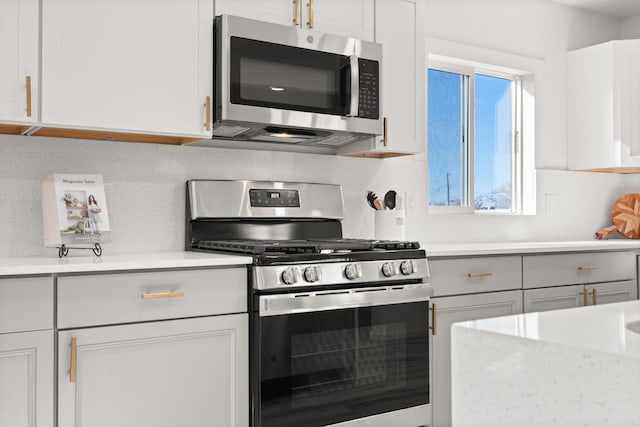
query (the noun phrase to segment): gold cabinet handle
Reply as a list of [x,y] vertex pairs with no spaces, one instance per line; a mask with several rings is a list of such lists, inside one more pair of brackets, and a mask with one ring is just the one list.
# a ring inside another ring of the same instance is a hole
[[205,123],[204,125],[206,130],[209,131],[211,130],[211,97],[206,95],[204,107],[205,105]]
[[383,141],[383,146],[386,147],[388,146],[388,130],[387,132],[388,126],[388,119],[389,118],[385,117],[383,119],[383,136],[382,143]]
[[588,304],[588,292],[585,288],[584,290],[579,293],[582,294],[583,298],[583,306],[587,306]]
[[31,76],[26,76],[26,116],[31,118],[32,114],[32,99],[31,80]]
[[433,336],[437,335],[437,304],[433,303],[432,306],[432,334]]
[[300,26],[301,8],[300,0],[293,0],[294,8],[294,17],[293,21],[296,26]]
[[590,270],[594,270],[598,269],[598,266],[591,266],[588,265],[584,266],[580,266],[579,265],[578,270],[585,271]]
[[486,277],[492,276],[492,273],[490,272],[479,272],[477,273],[469,273],[468,276],[469,278],[473,278]]
[[69,380],[72,384],[76,382],[77,366],[77,338],[73,335],[71,338],[71,346],[70,367]]
[[142,294],[142,299],[152,299],[171,298],[184,297],[184,292],[166,292],[162,293],[146,293]]
[[313,0],[308,0],[309,2],[307,6],[308,6],[308,20],[307,24],[308,28],[313,28],[314,26],[314,13]]
[[592,301],[593,305],[597,305],[597,292],[595,288],[593,288],[591,292],[592,294]]

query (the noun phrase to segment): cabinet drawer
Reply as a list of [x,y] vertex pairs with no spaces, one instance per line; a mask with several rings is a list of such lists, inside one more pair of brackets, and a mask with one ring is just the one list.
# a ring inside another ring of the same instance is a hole
[[31,278],[22,278],[0,279],[0,333],[6,333],[49,329],[53,329],[53,309],[54,305],[53,290],[53,279],[49,277],[35,277]]
[[247,312],[247,276],[245,268],[229,268],[225,269],[206,269],[190,270],[73,276],[58,277],[58,328],[64,328],[121,323],[243,312]]
[[636,256],[634,252],[627,251],[625,252],[610,252],[540,255],[529,255],[523,257],[523,288],[531,288],[564,285],[629,280],[636,280]]
[[502,257],[476,257],[449,259],[441,259],[429,260],[430,277],[429,281],[435,288],[435,296],[453,295],[516,289],[522,289],[521,256],[504,256]]

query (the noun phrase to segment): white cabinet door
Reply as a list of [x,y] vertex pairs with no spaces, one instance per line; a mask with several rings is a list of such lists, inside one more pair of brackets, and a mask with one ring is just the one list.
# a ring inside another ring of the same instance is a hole
[[54,401],[53,352],[53,330],[46,330],[20,333],[0,334],[0,427],[52,427],[54,418],[53,405]]
[[263,21],[284,25],[294,25],[295,13],[295,3],[291,0],[215,0],[215,16],[225,14]]
[[[138,427],[143,426],[166,427],[248,427],[248,314],[237,314],[189,319],[59,331],[58,388],[58,427]],[[72,360],[73,336],[76,343],[75,360]]]
[[637,299],[638,292],[637,285],[635,280],[614,282],[584,285],[561,286],[524,290],[524,310],[526,313],[531,312],[537,312],[578,307],[601,304],[629,301]]
[[589,296],[589,304],[596,305],[606,304],[610,303],[630,301],[638,299],[638,289],[636,280],[629,281],[608,283],[606,283],[589,285],[585,286]]
[[524,313],[545,311],[578,307],[585,306],[584,285],[574,285],[572,286],[564,286],[544,288],[524,290]]
[[620,128],[619,133],[619,137],[623,145],[628,147],[629,162],[635,165],[640,165],[640,120],[637,119],[640,115],[640,40],[625,40],[616,42],[617,48],[617,61],[619,85],[619,113],[620,117],[619,124]]
[[302,8],[302,20],[301,24],[303,28],[309,28],[326,33],[370,41],[374,41],[374,2],[370,0],[301,0]]
[[[32,124],[37,122],[39,106],[39,0],[0,0],[0,123],[9,124]],[[21,133],[29,127],[15,127],[23,131],[10,132],[9,126],[0,125],[0,132]]]
[[640,40],[616,40],[569,52],[568,59],[568,127],[569,168],[575,170],[593,170],[627,172],[638,172],[640,168],[640,124],[637,119],[640,109],[640,83],[637,77],[640,72]]
[[48,0],[43,3],[42,21],[43,41],[42,51],[43,87],[42,121],[45,126],[119,131],[123,132],[186,136],[211,136],[206,128],[206,101],[212,94],[213,23],[213,0],[139,0],[134,2],[91,0]]
[[[380,158],[419,153],[424,151],[426,144],[426,83],[424,29],[425,6],[423,0],[375,0],[375,41],[383,45],[381,75],[381,96],[382,114],[385,120],[383,137],[374,137],[370,151],[351,154]],[[356,149],[361,149],[357,144]]]
[[451,426],[451,338],[450,334],[452,323],[522,313],[522,291],[505,291],[503,292],[487,293],[450,297],[444,297],[432,298],[432,302],[436,307],[436,318],[437,330],[433,337],[432,389],[433,393],[433,427],[440,427]]
[[300,0],[296,1],[288,0],[215,0],[215,15],[227,14],[284,25],[296,26],[331,34],[371,41],[374,37],[374,6],[372,0]]

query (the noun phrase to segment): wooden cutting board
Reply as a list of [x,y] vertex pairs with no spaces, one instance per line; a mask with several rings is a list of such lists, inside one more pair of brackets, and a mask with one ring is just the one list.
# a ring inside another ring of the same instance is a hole
[[612,225],[596,232],[596,236],[600,239],[604,239],[614,232],[617,231],[624,236],[631,239],[640,239],[640,194],[636,193],[630,193],[623,196],[616,200],[611,210]]

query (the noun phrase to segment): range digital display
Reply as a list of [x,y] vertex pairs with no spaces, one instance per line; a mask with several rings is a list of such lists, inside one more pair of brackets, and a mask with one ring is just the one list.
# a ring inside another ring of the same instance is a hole
[[299,190],[288,190],[284,189],[280,190],[264,189],[249,189],[250,201],[250,205],[253,207],[300,207]]

